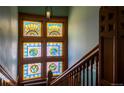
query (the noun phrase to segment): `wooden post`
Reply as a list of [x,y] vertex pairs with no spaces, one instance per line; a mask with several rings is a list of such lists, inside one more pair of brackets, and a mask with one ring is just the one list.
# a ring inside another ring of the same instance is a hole
[[48,73],[48,81],[47,85],[49,86],[52,80],[53,74],[51,70],[49,70]]

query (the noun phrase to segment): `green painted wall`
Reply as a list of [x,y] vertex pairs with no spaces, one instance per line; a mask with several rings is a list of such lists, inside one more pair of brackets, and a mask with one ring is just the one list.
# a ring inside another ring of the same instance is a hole
[[[28,13],[41,15],[45,15],[45,6],[19,6],[18,9],[19,12]],[[51,6],[52,7],[53,15],[54,16],[68,16],[69,12],[69,7],[67,6]]]

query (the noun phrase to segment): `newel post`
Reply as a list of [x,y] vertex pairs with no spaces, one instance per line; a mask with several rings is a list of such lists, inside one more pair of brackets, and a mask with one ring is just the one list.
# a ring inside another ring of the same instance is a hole
[[52,80],[53,74],[51,70],[49,70],[48,73],[48,80],[47,85],[49,86]]

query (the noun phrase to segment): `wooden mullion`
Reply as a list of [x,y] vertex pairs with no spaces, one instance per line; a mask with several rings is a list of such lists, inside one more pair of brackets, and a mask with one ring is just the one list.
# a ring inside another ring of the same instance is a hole
[[48,42],[64,42],[66,40],[64,38],[58,37],[59,38],[55,37],[56,38],[51,37],[47,37],[45,40]]
[[43,68],[42,71],[44,77],[46,78],[46,62],[47,64],[46,59],[46,43],[44,41],[43,43],[42,49],[43,53],[42,51],[43,55],[42,56],[44,57],[41,58],[42,68]]
[[56,58],[58,57],[54,58],[56,57],[47,58],[47,56],[45,60],[48,61],[63,61],[63,58],[61,57]]
[[44,42],[45,38],[37,37],[38,38],[33,38],[29,37],[31,38],[27,37],[21,38],[21,41],[24,42]]

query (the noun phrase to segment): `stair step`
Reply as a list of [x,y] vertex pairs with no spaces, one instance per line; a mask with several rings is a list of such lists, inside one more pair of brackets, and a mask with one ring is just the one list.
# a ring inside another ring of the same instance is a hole
[[21,82],[20,85],[23,86],[46,86],[47,84],[47,79],[41,79],[43,80],[39,79],[33,79],[35,80],[30,80]]
[[45,81],[41,81],[43,82],[36,82],[24,84],[24,86],[46,86],[47,84],[47,82]]

